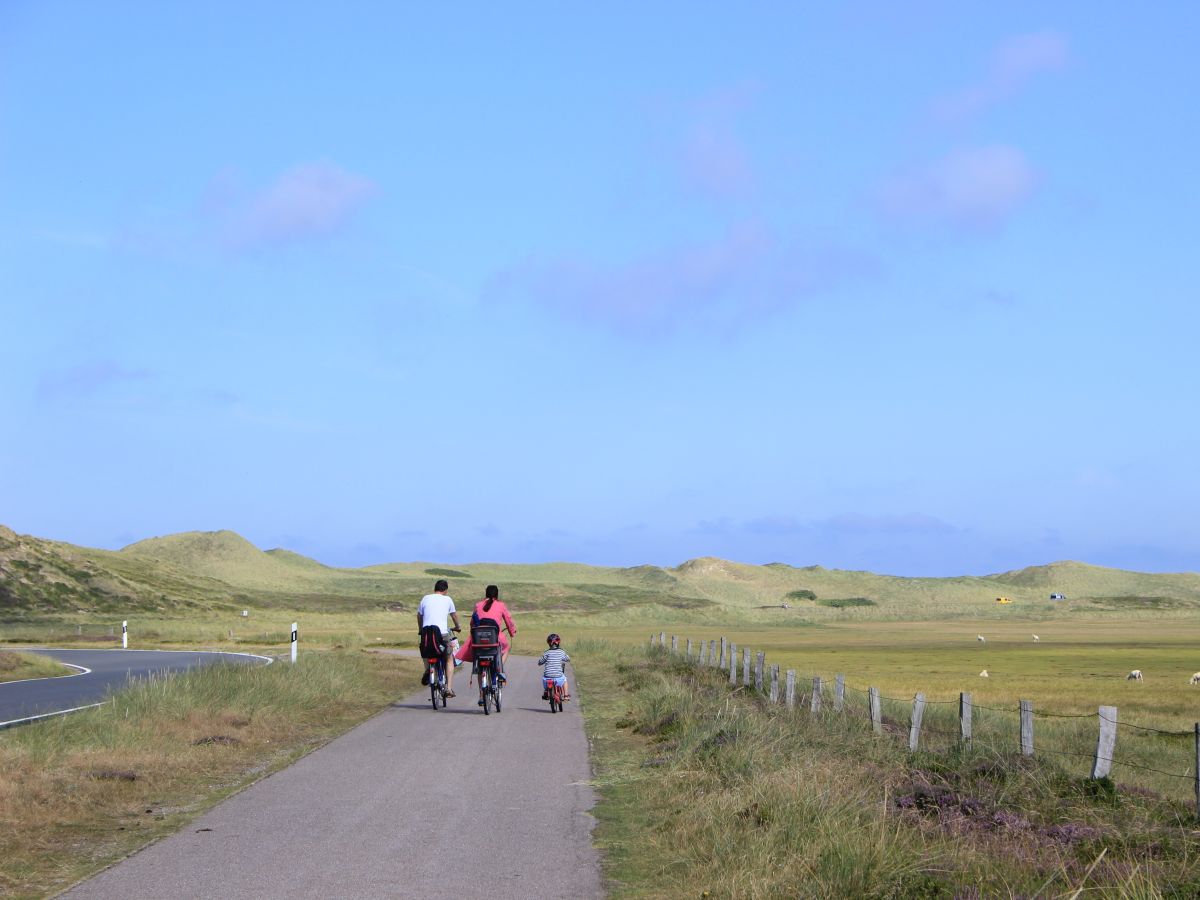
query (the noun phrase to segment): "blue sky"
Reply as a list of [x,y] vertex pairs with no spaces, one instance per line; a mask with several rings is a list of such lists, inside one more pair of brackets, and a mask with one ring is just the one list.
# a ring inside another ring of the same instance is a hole
[[342,566],[412,559],[674,564],[699,555],[921,575],[984,573],[1067,558],[1141,570],[1200,570],[1197,269],[1200,137],[1194,43],[1200,8],[1184,2],[1113,12],[1088,3],[714,4],[492,5],[9,2],[0,5],[0,521],[22,532],[105,548],[174,531],[232,528],[262,547],[284,546]]

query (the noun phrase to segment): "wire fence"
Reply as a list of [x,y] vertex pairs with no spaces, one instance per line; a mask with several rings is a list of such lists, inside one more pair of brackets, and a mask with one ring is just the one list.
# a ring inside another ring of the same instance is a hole
[[1021,700],[1015,708],[974,703],[970,692],[961,692],[957,699],[928,699],[918,692],[914,697],[887,696],[857,676],[840,673],[831,681],[813,674],[808,681],[794,670],[781,671],[778,665],[767,666],[765,652],[737,646],[726,639],[693,642],[660,632],[651,636],[650,649],[684,658],[694,665],[727,670],[730,687],[753,690],[781,708],[860,719],[877,734],[905,741],[910,751],[944,752],[954,750],[976,753],[1019,754],[1028,757],[1044,754],[1077,764],[1080,760],[1090,760],[1089,779],[1111,778],[1113,769],[1138,782],[1139,792],[1155,797],[1148,784],[1174,795],[1170,800],[1182,800],[1184,782],[1189,782],[1197,814],[1200,818],[1200,721],[1190,730],[1170,730],[1122,720],[1115,706],[1100,706],[1095,714],[1068,713],[1037,709],[1030,700]]

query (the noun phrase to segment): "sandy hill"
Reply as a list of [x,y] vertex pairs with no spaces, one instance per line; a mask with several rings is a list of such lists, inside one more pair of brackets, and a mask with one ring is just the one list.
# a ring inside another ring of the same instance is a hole
[[[709,557],[691,559],[674,568],[644,565],[625,568],[556,563],[538,565],[483,563],[450,566],[421,562],[393,563],[358,569],[338,569],[285,549],[263,551],[233,531],[191,532],[143,540],[117,551],[94,550],[17,534],[0,526],[0,611],[58,610],[236,608],[248,605],[351,610],[408,607],[440,577],[450,578],[452,594],[465,603],[482,595],[486,583],[498,583],[513,608],[555,610],[607,616],[622,621],[669,617],[776,621],[786,601],[791,617],[928,619],[960,616],[1029,615],[1036,617],[1147,610],[1184,614],[1200,612],[1200,573],[1146,574],[1065,561],[990,575],[947,578],[911,578],[775,563],[761,567]],[[1012,597],[1013,605],[997,607],[996,596]],[[1050,601],[1050,593],[1067,594],[1067,602]]]

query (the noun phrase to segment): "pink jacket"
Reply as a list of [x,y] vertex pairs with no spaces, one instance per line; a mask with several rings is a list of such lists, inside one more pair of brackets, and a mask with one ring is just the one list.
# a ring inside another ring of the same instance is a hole
[[[515,626],[506,605],[501,600],[497,599],[492,602],[491,609],[485,611],[483,607],[487,600],[481,600],[476,605],[474,611],[480,619],[489,618],[494,620],[501,625],[499,635],[502,648],[502,652],[508,652],[510,645],[510,634],[515,632]],[[458,659],[469,662],[473,660],[471,641],[468,639],[454,656]]]

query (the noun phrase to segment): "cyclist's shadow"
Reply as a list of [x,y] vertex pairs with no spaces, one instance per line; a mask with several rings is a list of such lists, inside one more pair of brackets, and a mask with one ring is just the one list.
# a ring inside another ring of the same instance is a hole
[[[449,706],[437,708],[436,713],[442,713],[463,714],[468,713],[482,715],[482,709],[472,703],[471,707],[453,705],[455,700],[451,700]],[[427,699],[423,702],[417,702],[397,701],[392,703],[389,708],[394,709],[421,709],[433,712],[431,702]]]

